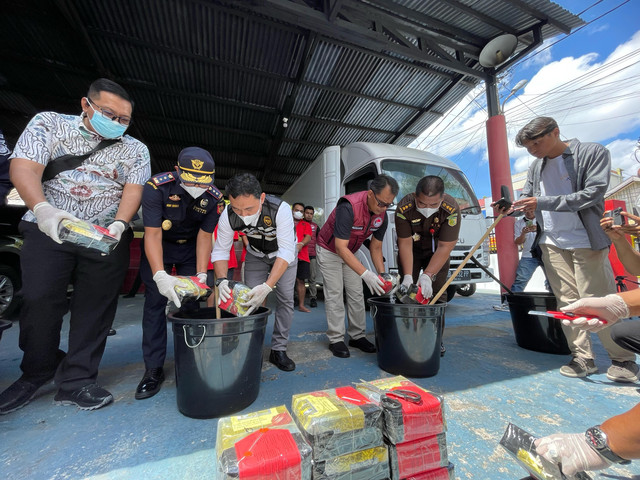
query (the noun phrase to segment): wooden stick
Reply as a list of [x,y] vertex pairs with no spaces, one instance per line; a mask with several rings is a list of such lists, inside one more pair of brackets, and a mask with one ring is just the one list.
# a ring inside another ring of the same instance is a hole
[[500,220],[504,217],[504,214],[500,214],[479,240],[454,272],[445,283],[438,293],[433,297],[429,303],[429,305],[433,305],[442,295],[446,291],[448,287],[455,278],[460,271],[466,264],[476,251],[495,227]]

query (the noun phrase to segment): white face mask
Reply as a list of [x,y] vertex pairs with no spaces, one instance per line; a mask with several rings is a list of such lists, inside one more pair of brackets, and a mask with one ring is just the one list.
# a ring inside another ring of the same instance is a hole
[[294,219],[299,220],[303,219],[304,215],[303,212],[299,211],[294,211],[293,214]]
[[416,207],[417,211],[425,217],[428,218],[439,210],[439,206],[438,208],[420,208]]
[[194,187],[196,186],[189,187],[182,185],[181,186],[191,197],[195,199],[199,197],[205,193],[206,189],[205,189],[198,187]]
[[251,215],[243,216],[240,217],[243,221],[246,226],[255,226],[261,214],[261,208],[256,212],[256,213]]

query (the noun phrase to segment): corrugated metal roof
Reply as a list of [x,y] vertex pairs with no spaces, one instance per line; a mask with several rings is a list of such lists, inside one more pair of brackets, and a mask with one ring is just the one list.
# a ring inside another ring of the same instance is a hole
[[193,144],[209,149],[216,160],[216,184],[223,190],[227,179],[239,172],[250,171],[259,177],[268,193],[281,194],[326,146],[357,141],[388,142],[405,146],[468,93],[487,74],[476,60],[485,43],[505,32],[519,36],[518,52],[533,42],[535,29],[542,39],[579,27],[582,20],[548,0],[354,0],[341,2],[278,0],[226,1],[190,0],[3,0],[0,4],[3,27],[0,31],[0,126],[12,144],[34,111],[47,110],[80,113],[80,101],[91,81],[104,75],[123,85],[135,99],[134,122],[129,132],[149,145],[154,173],[172,169],[180,149]]

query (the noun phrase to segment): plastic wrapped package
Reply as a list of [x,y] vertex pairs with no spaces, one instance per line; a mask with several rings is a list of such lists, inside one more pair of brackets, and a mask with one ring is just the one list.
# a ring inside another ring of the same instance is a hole
[[391,480],[398,480],[408,478],[412,475],[416,475],[425,472],[448,466],[448,458],[445,433],[436,435],[412,441],[389,446],[389,453],[391,476]]
[[386,446],[380,446],[347,454],[322,461],[313,461],[313,480],[381,480],[389,478],[389,463],[388,450]]
[[454,465],[450,463],[445,467],[439,468],[425,472],[415,474],[408,477],[403,480],[455,480]]
[[118,246],[119,241],[109,233],[108,229],[80,220],[76,222],[64,219],[58,224],[58,234],[61,241],[78,245],[87,248],[96,250],[104,254],[109,254]]
[[251,288],[239,282],[233,281],[229,281],[228,284],[231,291],[231,295],[227,302],[220,303],[220,308],[234,315],[242,317],[246,315],[250,307],[241,306],[248,301],[248,294],[251,290]]
[[220,418],[217,429],[216,448],[216,479],[221,480],[241,479],[246,480],[311,480],[311,448],[307,443],[284,405],[243,415]]
[[382,279],[384,283],[383,288],[384,292],[383,297],[388,296],[392,296],[396,291],[399,286],[400,282],[399,275],[397,274],[383,273],[379,275]]
[[183,300],[203,300],[210,296],[211,290],[207,285],[200,282],[196,276],[175,276],[174,278],[178,280],[179,284],[174,287],[174,290],[182,303]]
[[535,450],[534,442],[536,438],[524,430],[510,423],[509,423],[499,444],[504,447],[532,477],[538,480],[591,480],[591,476],[583,472],[581,472],[569,477],[562,474],[559,467],[538,454]]
[[295,421],[308,442],[312,448],[314,461],[324,460],[353,452],[383,445],[382,429],[382,409],[352,387],[343,387],[334,389],[293,395],[292,400],[292,413]]
[[383,434],[389,443],[397,444],[435,435],[446,431],[446,426],[444,414],[444,403],[442,397],[431,393],[402,376],[395,376],[356,384],[357,390],[371,400],[379,404],[383,410]]

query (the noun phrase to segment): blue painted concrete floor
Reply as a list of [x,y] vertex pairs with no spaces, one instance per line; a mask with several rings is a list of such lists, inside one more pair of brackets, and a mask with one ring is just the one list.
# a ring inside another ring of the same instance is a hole
[[[450,460],[455,466],[455,479],[497,480],[526,478],[526,473],[498,444],[508,423],[512,422],[537,436],[558,432],[580,432],[610,416],[626,411],[640,401],[639,385],[614,384],[607,379],[608,358],[595,336],[597,360],[600,372],[585,379],[572,379],[561,376],[557,369],[569,360],[569,356],[538,353],[520,348],[516,345],[509,312],[495,312],[490,306],[498,302],[498,294],[480,291],[471,297],[455,297],[447,307],[445,338],[447,350],[436,376],[413,380],[418,384],[444,397],[448,430],[446,435]],[[130,299],[121,298],[115,323],[117,335],[109,338],[100,369],[99,383],[113,393],[115,402],[105,408],[90,412],[53,404],[55,389],[52,383],[40,389],[31,403],[21,410],[0,417],[0,476],[6,479],[201,479],[214,478],[214,453],[217,419],[198,420],[184,416],[177,410],[173,352],[173,333],[169,335],[169,352],[165,368],[167,379],[160,393],[148,400],[134,400],[134,392],[143,372],[140,343],[143,295]],[[282,372],[266,361],[269,349],[265,347],[259,397],[244,413],[284,404],[290,408],[292,394],[349,385],[361,379],[369,380],[390,375],[378,367],[376,354],[366,354],[354,349],[349,359],[332,357],[324,333],[326,326],[323,302],[309,313],[295,312],[288,354],[298,363],[293,373]],[[16,321],[13,327],[5,331],[0,342],[0,389],[7,388],[20,374],[21,352],[18,347],[18,326]],[[640,463],[616,467],[592,476],[596,479],[640,479]],[[265,346],[269,346],[273,320],[270,315]],[[368,316],[368,336],[373,341],[373,324]]]

